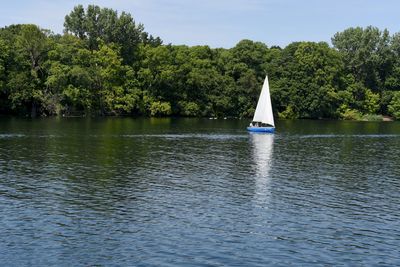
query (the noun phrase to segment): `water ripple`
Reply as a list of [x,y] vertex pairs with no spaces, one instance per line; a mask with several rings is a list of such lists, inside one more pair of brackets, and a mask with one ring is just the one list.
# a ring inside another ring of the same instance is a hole
[[352,266],[400,266],[399,246],[400,242],[400,165],[398,135],[392,130],[377,134],[361,131],[345,135],[338,130],[338,134],[326,134],[322,130],[303,135],[283,130],[274,135],[249,135],[235,124],[226,129],[215,128],[205,131],[203,125],[192,124],[188,133],[186,121],[171,128],[137,130],[149,126],[140,122],[120,120],[88,123],[84,119],[81,123],[53,125],[45,131],[30,124],[25,131],[17,124],[17,128],[1,126],[0,143],[0,262],[6,266],[120,266],[308,266],[312,265],[323,266],[341,265]]

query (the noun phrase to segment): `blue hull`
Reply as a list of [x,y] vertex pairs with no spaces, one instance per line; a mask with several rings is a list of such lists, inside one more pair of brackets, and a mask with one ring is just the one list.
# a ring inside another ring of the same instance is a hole
[[274,127],[247,127],[247,130],[250,132],[267,133],[274,133],[275,129]]

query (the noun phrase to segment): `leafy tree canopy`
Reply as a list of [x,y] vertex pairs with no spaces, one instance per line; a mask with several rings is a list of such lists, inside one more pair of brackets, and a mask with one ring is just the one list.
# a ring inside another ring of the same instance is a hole
[[32,24],[12,25],[0,29],[0,113],[27,115],[119,115],[252,117],[265,75],[269,75],[274,113],[283,118],[328,118],[359,119],[368,114],[388,115],[399,119],[400,65],[400,33],[390,34],[386,29],[382,30],[371,26],[351,28],[335,34],[332,39],[332,46],[323,42],[294,42],[283,48],[249,40],[243,40],[230,49],[220,48],[214,49],[207,46],[163,45],[161,39],[145,32],[143,25],[136,22],[131,14],[93,5],[85,7],[78,5],[65,17],[64,34],[56,34]]

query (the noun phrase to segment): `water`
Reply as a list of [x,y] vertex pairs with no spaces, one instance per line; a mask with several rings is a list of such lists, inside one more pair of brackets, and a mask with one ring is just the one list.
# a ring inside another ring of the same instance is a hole
[[244,129],[248,122],[243,120],[149,119],[116,118],[104,119],[40,119],[36,120],[0,118],[0,261],[2,266],[276,266],[300,265],[305,266],[391,266],[400,265],[400,123],[337,122],[321,121],[280,121],[275,135],[248,134]]

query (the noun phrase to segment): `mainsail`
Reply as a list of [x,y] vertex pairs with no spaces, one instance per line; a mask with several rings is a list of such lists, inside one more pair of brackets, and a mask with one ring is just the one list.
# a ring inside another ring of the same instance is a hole
[[269,87],[268,76],[266,76],[261,92],[256,109],[253,120],[253,122],[259,122],[271,125],[275,127],[271,101]]

